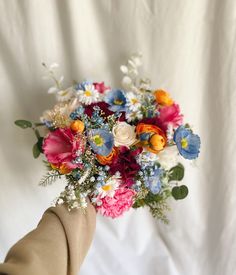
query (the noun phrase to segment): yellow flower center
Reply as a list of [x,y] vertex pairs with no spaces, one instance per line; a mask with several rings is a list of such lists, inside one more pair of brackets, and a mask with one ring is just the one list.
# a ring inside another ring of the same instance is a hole
[[86,90],[84,93],[85,96],[89,96],[88,97],[92,95],[91,91]]
[[134,104],[138,103],[138,100],[134,98],[130,101]]
[[187,149],[188,143],[188,142],[186,138],[183,138],[181,141],[181,147],[185,149],[186,147]]
[[68,91],[64,90],[63,90],[61,94],[61,96],[66,96],[68,93]]
[[92,136],[94,137],[92,138],[94,142],[97,146],[102,146],[104,143],[104,139],[99,135],[94,135],[96,136]]
[[105,185],[101,187],[103,188],[102,189],[107,192],[108,190],[109,192],[112,188],[112,186],[110,185]]
[[115,99],[114,102],[115,105],[122,105],[123,103],[123,101],[118,99]]

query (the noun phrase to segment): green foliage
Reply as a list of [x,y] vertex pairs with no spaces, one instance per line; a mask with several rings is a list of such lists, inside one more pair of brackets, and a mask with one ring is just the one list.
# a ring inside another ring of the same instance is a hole
[[43,152],[42,147],[43,141],[43,137],[39,137],[38,140],[34,145],[32,149],[34,158],[38,158],[41,152],[42,154]]
[[172,191],[172,195],[176,200],[180,200],[185,198],[188,194],[188,190],[187,186],[183,185],[179,186],[177,186],[173,187]]
[[40,152],[41,153],[43,153],[42,145],[43,145],[44,138],[43,137],[39,137],[38,140],[37,145]]
[[43,137],[41,137],[39,131],[35,128],[39,126],[43,126],[43,124],[41,123],[32,123],[31,121],[25,120],[17,120],[13,123],[19,127],[23,129],[30,128],[34,131],[35,135],[36,135],[37,141],[33,146],[32,150],[34,158],[38,158],[41,152],[42,154],[43,152],[42,147],[43,141]]
[[58,171],[54,170],[50,170],[52,171],[48,171],[46,175],[40,180],[39,185],[44,186],[50,185],[58,179],[62,178],[61,177],[61,175]]
[[184,175],[184,167],[183,165],[179,163],[178,165],[174,167],[169,170],[169,181],[181,181],[183,179]]
[[39,142],[35,143],[32,149],[33,155],[35,159],[39,157],[40,153],[40,151],[38,147],[38,143]]
[[15,123],[16,125],[23,129],[30,128],[32,128],[33,124],[32,126],[32,122],[25,120],[16,120]]
[[152,203],[148,204],[151,213],[153,217],[158,219],[167,224],[169,223],[169,221],[165,213],[166,211],[170,211],[170,209],[166,201],[164,200],[162,200],[157,203]]
[[166,201],[166,200],[171,194],[172,193],[168,192],[160,194],[154,194],[150,192],[146,195],[146,197],[145,198],[137,199],[133,206],[133,208],[137,208],[141,207],[148,206],[153,217],[159,219],[165,223],[168,223],[168,220],[166,215],[165,212],[170,210]]

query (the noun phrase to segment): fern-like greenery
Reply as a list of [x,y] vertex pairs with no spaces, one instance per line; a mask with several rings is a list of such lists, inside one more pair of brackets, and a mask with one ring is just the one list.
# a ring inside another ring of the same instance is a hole
[[169,222],[167,216],[166,217],[166,212],[170,210],[166,200],[170,195],[169,191],[165,194],[160,195],[158,194],[153,194],[150,192],[143,198],[137,199],[133,206],[133,208],[137,208],[147,206],[149,207],[150,211],[154,218],[160,219],[163,222],[167,224]]
[[162,200],[158,202],[154,202],[147,204],[149,206],[150,210],[151,213],[153,217],[159,219],[166,224],[170,223],[165,213],[168,211],[170,211],[170,207],[168,205],[165,200]]
[[39,183],[40,186],[45,186],[50,185],[58,179],[62,177],[61,176],[58,171],[54,170],[50,170],[52,171],[48,171],[46,175],[43,176]]

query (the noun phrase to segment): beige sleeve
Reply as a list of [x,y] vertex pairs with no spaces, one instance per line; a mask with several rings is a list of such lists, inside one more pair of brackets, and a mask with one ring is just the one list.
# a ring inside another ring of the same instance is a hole
[[80,210],[73,210],[69,213],[64,205],[49,208],[44,214],[36,229],[29,233],[14,245],[7,254],[4,264],[0,264],[0,274],[17,275],[77,275],[80,267],[86,255],[92,241],[95,228],[96,218],[96,213],[93,206],[89,204],[85,214]]

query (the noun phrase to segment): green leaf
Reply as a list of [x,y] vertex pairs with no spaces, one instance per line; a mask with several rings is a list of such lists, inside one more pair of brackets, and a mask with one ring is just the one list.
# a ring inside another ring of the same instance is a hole
[[39,137],[37,144],[38,148],[41,154],[42,152],[43,154],[43,151],[42,147],[44,139],[43,137]]
[[38,141],[35,145],[34,143],[33,150],[32,148],[34,158],[38,158],[40,154],[40,151],[38,145]]
[[30,121],[24,120],[17,120],[16,119],[15,124],[23,129],[30,128],[32,128],[32,123]]
[[140,199],[136,201],[135,202],[132,207],[135,208],[137,208],[145,206],[145,201],[142,199]]
[[179,163],[178,165],[174,167],[169,170],[169,181],[181,181],[183,179],[184,175],[184,167],[183,165]]
[[186,198],[188,194],[188,190],[187,186],[183,185],[179,186],[176,186],[172,188],[172,195],[176,200],[180,200],[185,198],[185,196]]

